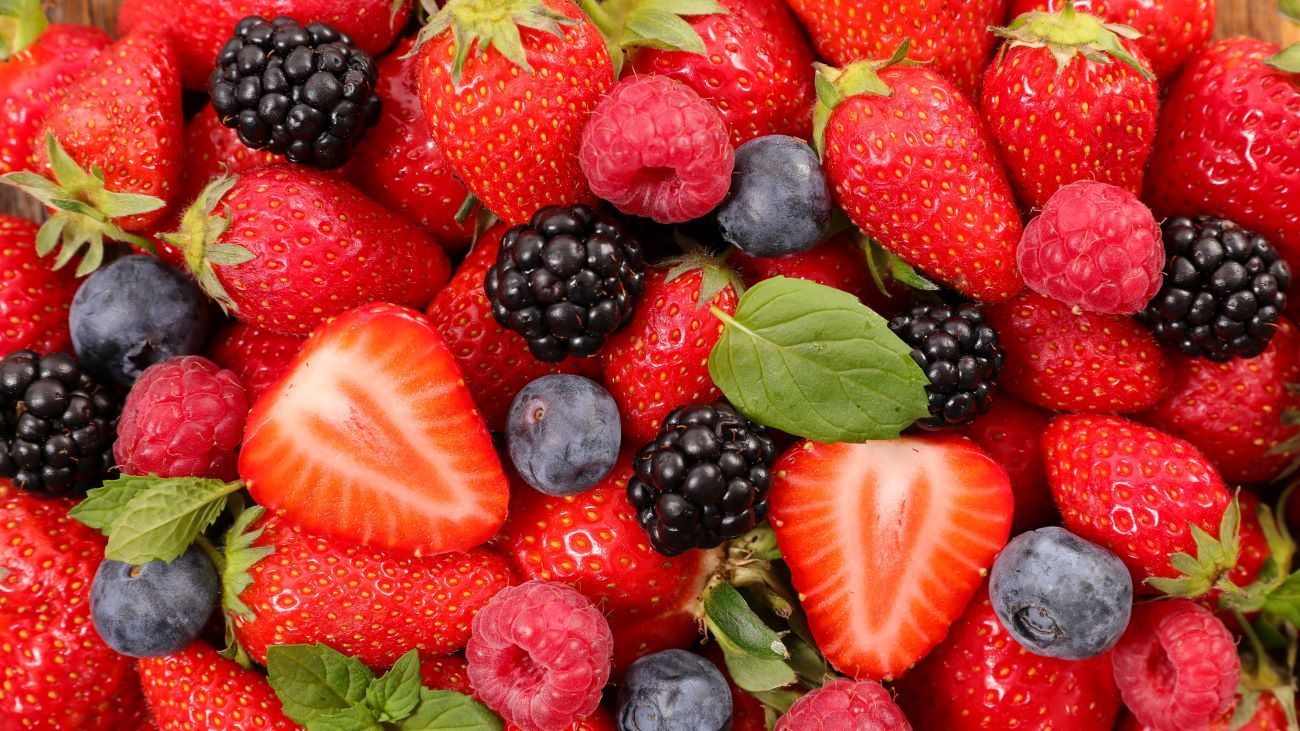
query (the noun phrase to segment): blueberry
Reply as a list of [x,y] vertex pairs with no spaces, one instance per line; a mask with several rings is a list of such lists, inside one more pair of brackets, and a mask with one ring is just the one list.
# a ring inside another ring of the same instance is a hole
[[211,562],[198,548],[192,547],[171,563],[151,562],[138,567],[106,559],[100,565],[91,588],[91,611],[96,630],[108,645],[121,654],[139,658],[161,656],[182,650],[197,638],[215,607],[218,599],[218,578]]
[[95,375],[122,385],[131,385],[146,367],[173,357],[201,353],[209,328],[209,312],[207,300],[196,284],[174,267],[152,256],[132,255],[117,260],[88,277],[78,290],[71,305],[70,322],[73,344],[79,360]]
[[831,214],[830,192],[817,155],[807,143],[794,137],[774,135],[751,140],[737,149],[731,193],[718,210],[718,221],[723,239],[750,256],[773,257],[790,255],[811,249],[823,240]]
[[1133,587],[1128,569],[1114,554],[1059,527],[1047,527],[1020,535],[1008,543],[994,563],[990,580],[990,598],[996,614],[1013,638],[1026,649],[1036,654],[1069,660],[1081,660],[1097,656],[1113,646],[1127,627],[1133,603]]
[[708,660],[685,650],[671,649],[643,657],[629,667],[618,695],[617,718],[620,731],[720,731],[731,728],[733,710],[730,690],[721,672]]
[[570,375],[550,375],[531,381],[514,399],[507,420],[507,438],[510,457],[522,477],[537,490],[550,495],[564,496],[577,494],[599,483],[613,467],[618,457],[621,438],[620,420],[616,402],[601,386],[586,378]]

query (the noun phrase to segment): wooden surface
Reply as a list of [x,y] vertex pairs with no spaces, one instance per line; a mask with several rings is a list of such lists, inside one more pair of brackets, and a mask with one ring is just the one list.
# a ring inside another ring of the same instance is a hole
[[[1277,13],[1277,0],[1218,0],[1217,36],[1251,35],[1285,45],[1300,41],[1300,26],[1288,23]],[[51,0],[47,3],[50,17],[53,21],[96,24],[112,32],[115,24],[115,10],[119,0]],[[0,186],[0,211],[35,218],[40,215],[39,207],[32,201],[6,187]]]

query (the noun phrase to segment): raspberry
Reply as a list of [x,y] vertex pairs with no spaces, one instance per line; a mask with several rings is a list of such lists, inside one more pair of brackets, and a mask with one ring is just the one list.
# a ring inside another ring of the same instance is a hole
[[830,731],[834,729],[852,729],[856,731],[910,731],[911,726],[886,689],[873,680],[855,681],[841,678],[832,681],[800,698],[777,723],[775,731]]
[[663,76],[639,76],[622,80],[595,109],[581,136],[580,163],[592,191],[627,214],[647,217],[661,223],[679,223],[702,217],[721,203],[729,191],[735,158],[727,126],[715,109],[688,86]]
[[1125,704],[1139,721],[1151,731],[1176,731],[1193,728],[1204,728],[1224,715],[1233,705],[1240,674],[1240,665],[1232,635],[1214,614],[1200,605],[1183,598],[1135,606],[1129,627],[1111,655],[1115,678]]
[[114,455],[123,474],[168,477],[202,477],[230,480],[237,479],[236,458],[249,408],[245,391],[237,376],[202,357],[182,356],[154,365],[144,371],[129,393],[119,423]]
[[596,711],[612,668],[613,639],[606,617],[581,594],[564,584],[542,581],[532,581],[502,590],[473,618],[472,635],[466,648],[469,678],[484,703],[517,727],[542,731],[557,731]]
[[1160,230],[1148,208],[1129,192],[1116,186],[1093,181],[1080,181],[1062,187],[1048,200],[1041,214],[1026,227],[1017,252],[1019,266],[1028,286],[1036,292],[1089,311],[1107,314],[1133,314],[1141,311],[1159,290],[1165,255]]

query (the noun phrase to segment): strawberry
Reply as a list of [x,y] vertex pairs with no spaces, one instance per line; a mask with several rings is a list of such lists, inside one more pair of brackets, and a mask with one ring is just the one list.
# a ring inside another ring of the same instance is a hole
[[[1151,69],[1162,82],[1171,79],[1189,56],[1202,50],[1210,42],[1215,26],[1216,0],[1073,0],[1074,7],[1102,18],[1109,22],[1131,27],[1141,34],[1133,43],[1151,63]],[[1017,17],[1029,11],[1047,11],[1061,8],[1061,0],[1010,0],[1011,17]]]
[[722,0],[719,4],[726,13],[697,15],[688,21],[703,42],[703,53],[641,46],[634,48],[623,70],[623,76],[653,74],[669,76],[691,87],[702,97],[716,106],[730,130],[733,147],[763,135],[784,134],[810,139],[812,124],[812,112],[815,100],[813,80],[808,71],[814,60],[812,50],[786,6],[779,0]]
[[200,640],[181,652],[161,657],[139,660],[139,675],[158,731],[207,731],[211,729],[238,729],[242,731],[288,731],[300,728],[283,714],[281,702],[263,675],[222,657],[215,649]]
[[898,683],[898,701],[916,731],[966,731],[1016,729],[1049,729],[1053,731],[1099,731],[1112,728],[1121,706],[1108,654],[1081,661],[1070,661],[1032,654],[1013,639],[993,612],[986,584],[982,585],[942,643]]
[[723,323],[712,313],[714,308],[733,316],[743,289],[736,275],[724,266],[704,256],[688,256],[670,268],[652,270],[647,276],[642,302],[627,325],[610,339],[604,352],[604,381],[621,412],[627,444],[642,445],[654,439],[664,418],[673,409],[684,404],[715,401],[722,396],[709,373],[708,360],[723,331]]
[[590,490],[572,497],[554,497],[540,493],[516,479],[512,496],[511,516],[502,530],[498,542],[524,578],[565,582],[602,607],[609,620],[615,643],[615,665],[620,671],[643,655],[671,648],[688,648],[700,635],[692,607],[719,564],[720,557],[717,551],[693,551],[677,557],[664,557],[651,547],[626,498],[626,484],[632,473],[632,451],[625,451],[606,479]]
[[[424,558],[413,558],[311,535],[271,515],[257,522],[234,550],[228,549],[227,565],[252,566],[236,585],[247,586],[238,595],[233,621],[235,637],[254,659],[265,664],[269,645],[324,643],[378,670],[390,666],[412,648],[436,655],[460,650],[468,640],[472,616],[501,589],[515,582],[507,560],[482,548]],[[225,580],[229,586],[233,578],[228,570]]]
[[345,182],[325,173],[287,164],[258,168],[241,175],[229,175],[211,183],[185,213],[178,231],[162,237],[184,254],[184,260],[206,292],[242,321],[284,334],[308,334],[327,318],[374,300],[423,307],[450,276],[450,265],[440,246],[423,230],[387,210]]
[[1300,393],[1291,384],[1300,384],[1300,335],[1290,322],[1284,318],[1268,348],[1258,357],[1218,363],[1174,354],[1170,392],[1141,419],[1196,446],[1209,456],[1226,481],[1233,483],[1264,483],[1275,479],[1300,456],[1300,431],[1287,415],[1300,409]]
[[860,60],[884,57],[905,41],[911,41],[910,59],[928,62],[929,69],[951,81],[967,95],[974,96],[984,67],[992,52],[995,39],[986,29],[1003,23],[1006,13],[1006,0],[977,0],[973,2],[936,4],[925,0],[903,0],[899,2],[884,0],[786,0],[808,31],[820,56],[833,64],[843,66]]
[[[448,690],[478,698],[469,678],[468,666],[464,658],[458,655],[449,655],[440,657],[424,658],[419,666],[423,685],[428,688],[438,690]],[[566,727],[563,731],[616,731],[618,727],[611,713],[603,707],[599,707],[595,713]],[[521,731],[518,727],[506,722],[503,731]],[[734,731],[747,731],[738,728]]]
[[1040,406],[1053,410],[1121,413],[1141,411],[1157,404],[1167,387],[1169,375],[1166,359],[1151,333],[1129,317],[1075,311],[1065,304],[1028,290],[1014,300],[985,308],[988,319],[997,332],[1008,357],[999,381],[1004,389]]
[[21,349],[31,349],[43,353],[71,350],[68,317],[71,302],[79,283],[70,272],[50,270],[48,262],[42,261],[35,252],[35,241],[39,226],[26,220],[0,214],[0,330],[0,352],[7,354]]
[[454,355],[464,376],[465,383],[491,429],[503,432],[507,413],[516,394],[531,381],[548,374],[565,373],[597,377],[599,364],[596,359],[570,358],[559,364],[548,364],[535,359],[521,335],[498,324],[493,317],[490,304],[484,292],[484,279],[489,268],[496,262],[501,237],[507,229],[501,224],[487,231],[474,246],[450,282],[438,295],[428,309],[428,316]]
[[450,0],[420,33],[418,81],[422,107],[430,132],[454,172],[491,212],[510,224],[522,224],[544,205],[566,206],[593,200],[578,162],[581,130],[590,112],[613,83],[614,72],[606,42],[597,28],[571,0]]
[[99,638],[90,618],[90,584],[103,557],[104,540],[97,532],[67,517],[71,503],[61,499],[43,500],[14,489],[7,480],[0,484],[0,728],[45,731],[115,731],[138,728],[146,711],[132,660],[113,651]]
[[407,55],[413,47],[413,41],[403,39],[390,55],[379,62],[379,80],[375,91],[383,101],[380,121],[367,133],[354,154],[352,167],[358,187],[381,203],[427,229],[450,252],[466,249],[473,238],[473,218],[459,224],[454,218],[469,193],[455,177],[424,123],[417,87],[417,57]]
[[58,24],[48,25],[39,0],[23,0],[7,6],[8,13],[0,12],[0,19],[10,13],[14,14],[13,26],[0,31],[0,116],[0,174],[36,169],[36,149],[44,144],[42,131],[48,113],[63,98],[74,81],[113,40],[101,29],[86,25]]
[[1116,416],[1069,415],[1056,418],[1042,437],[1049,482],[1066,529],[1111,550],[1130,568],[1137,589],[1146,588],[1146,578],[1178,576],[1169,558],[1174,553],[1198,554],[1190,526],[1194,525],[1214,536],[1232,498],[1218,473],[1202,453],[1188,443],[1167,434]]
[[392,304],[376,303],[343,314],[316,331],[294,361],[287,374],[258,401],[250,413],[238,469],[257,503],[283,512],[284,516],[307,531],[373,547],[420,555],[467,550],[492,538],[506,517],[508,485],[486,426],[478,415],[449,348],[421,314]]
[[1041,438],[1051,419],[1047,413],[1004,392],[994,395],[990,409],[962,431],[985,451],[1009,476],[1015,499],[1015,508],[1012,535],[1054,523],[1057,516],[1046,477]]
[[1294,144],[1300,133],[1300,76],[1269,64],[1269,59],[1279,52],[1278,46],[1257,39],[1231,38],[1219,41],[1192,58],[1176,82],[1172,84],[1162,108],[1147,184],[1147,201],[1159,216],[1207,214],[1223,217],[1265,237],[1280,250],[1294,268],[1300,265],[1300,203],[1291,192],[1300,189],[1300,145]]
[[284,14],[304,23],[323,22],[350,36],[354,43],[373,55],[383,53],[405,26],[413,3],[409,0],[355,0],[342,4],[334,0],[124,0],[119,7],[117,25],[120,34],[144,28],[170,35],[179,52],[179,60],[185,87],[191,89],[206,90],[213,63],[221,47],[232,35],[239,20],[248,16],[260,16],[270,19]]
[[909,264],[972,297],[989,302],[1007,300],[1024,285],[1015,264],[1015,250],[1023,230],[1009,186],[975,109],[952,85],[927,67],[901,64],[905,43],[894,57],[884,62],[859,62],[842,70],[822,68],[816,134],[833,195],[856,226]]
[[1028,209],[1040,209],[1061,186],[1081,180],[1096,180],[1124,188],[1138,196],[1142,191],[1143,172],[1153,144],[1158,104],[1158,88],[1139,51],[1127,49],[1122,39],[1133,35],[1124,27],[1104,25],[1101,20],[1068,6],[1062,12],[1022,14],[1008,28],[997,30],[1007,41],[985,74],[980,101],[981,113],[990,126],[994,144],[1005,164],[1021,205]]
[[886,679],[899,676],[940,642],[979,584],[1009,535],[1014,499],[1006,473],[968,440],[953,436],[930,436],[852,444],[798,443],[774,464],[770,520],[819,649],[835,668],[856,678]]
[[233,371],[240,379],[248,393],[251,404],[283,376],[295,356],[303,346],[305,338],[262,330],[242,322],[233,322],[214,335],[208,347],[208,356],[223,368]]
[[808,251],[781,257],[752,257],[736,249],[728,253],[727,262],[734,267],[746,286],[752,286],[761,281],[779,276],[812,281],[853,294],[869,304],[876,304],[875,299],[885,299],[871,280],[863,251],[849,235],[841,233],[834,236]]
[[239,138],[236,130],[223,125],[210,105],[205,104],[199,112],[187,122],[185,129],[185,165],[181,175],[180,190],[178,201],[186,205],[193,202],[208,184],[224,175],[244,173],[257,167],[283,162],[283,157],[266,151],[256,151],[245,146]]

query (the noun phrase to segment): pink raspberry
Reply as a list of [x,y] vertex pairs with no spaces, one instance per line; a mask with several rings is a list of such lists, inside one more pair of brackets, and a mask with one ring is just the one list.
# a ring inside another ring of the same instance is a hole
[[1114,676],[1125,704],[1148,731],[1179,731],[1195,728],[1206,728],[1232,708],[1240,676],[1240,665],[1233,636],[1213,612],[1184,598],[1136,605],[1128,628],[1112,653]]
[[776,731],[832,731],[850,728],[854,731],[908,731],[912,728],[889,692],[878,683],[870,680],[857,681],[841,678],[832,681],[805,695],[795,702],[786,714],[782,716],[775,727]]
[[583,595],[563,584],[536,580],[501,590],[473,619],[471,637],[466,648],[469,680],[483,702],[514,725],[530,731],[558,731],[595,712],[612,668],[613,637],[605,616]]
[[625,213],[650,218],[661,223],[680,223],[704,216],[721,203],[729,191],[735,158],[726,123],[713,107],[688,86],[664,76],[632,76],[618,83],[595,109],[582,134],[580,163],[592,191]]
[[229,481],[238,478],[236,463],[249,406],[244,388],[236,375],[199,356],[183,356],[150,366],[142,374],[128,394],[118,426],[118,439],[114,446],[114,455],[122,472],[131,475],[157,475],[163,477],[205,477]]
[[1041,214],[1026,227],[1017,252],[1019,267],[1028,286],[1036,292],[1088,311],[1107,314],[1132,314],[1141,311],[1159,290],[1165,258],[1160,229],[1149,209],[1127,190],[1113,185],[1092,181],[1079,181],[1062,187],[1048,200]]

